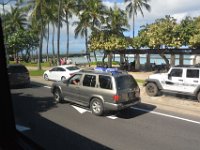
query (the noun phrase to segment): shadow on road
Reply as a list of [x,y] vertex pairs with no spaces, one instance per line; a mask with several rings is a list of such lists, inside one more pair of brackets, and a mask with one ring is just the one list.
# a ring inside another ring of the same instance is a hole
[[36,97],[30,94],[24,94],[23,91],[14,91],[11,96],[12,96],[13,105],[15,117],[16,124],[26,126],[30,128],[31,129],[22,133],[46,149],[51,150],[55,150],[55,149],[59,150],[68,149],[85,149],[89,150],[100,149],[109,149],[111,148],[105,146],[79,134],[69,129],[63,127],[47,119],[42,116],[41,117],[41,113],[49,110],[58,106],[55,104],[52,97],[39,97],[41,96]]
[[196,101],[197,103],[197,98],[194,96],[186,95],[175,93],[164,92],[163,95],[170,97],[179,98],[177,99],[187,101],[191,101],[195,102]]
[[[149,112],[149,111],[153,111],[156,107],[155,105],[145,104],[147,103],[143,103],[139,104],[133,107],[123,110],[119,111],[116,115],[118,118],[125,119],[129,119],[137,117],[145,114]],[[139,109],[134,109],[134,108],[138,108]],[[142,110],[146,110],[147,111],[142,111]]]

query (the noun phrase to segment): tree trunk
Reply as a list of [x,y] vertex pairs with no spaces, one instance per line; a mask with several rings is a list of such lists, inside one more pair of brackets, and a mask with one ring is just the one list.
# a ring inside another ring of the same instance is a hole
[[91,62],[89,49],[88,46],[88,37],[87,28],[85,31],[85,43],[87,56],[87,60],[90,68],[90,62]]
[[146,63],[145,67],[147,71],[150,71],[151,69],[150,58],[150,54],[148,54],[150,53],[146,54]]
[[48,49],[49,39],[49,24],[48,22],[47,29],[47,40],[46,53],[47,57],[46,55],[46,60],[48,63],[49,59],[49,53]]
[[61,11],[62,0],[59,0],[58,14],[58,24],[57,37],[57,65],[60,65],[60,25],[61,21],[60,17]]
[[42,22],[40,34],[40,40],[38,52],[38,70],[39,70],[43,69],[41,68],[42,56],[42,52],[43,38],[43,28],[42,24],[43,26],[43,21],[40,22]]
[[133,25],[133,39],[135,35],[135,16],[133,12],[133,23],[132,21]]
[[107,56],[107,52],[105,50],[104,53],[102,60],[103,64],[105,64],[105,59]]
[[67,33],[67,48],[66,57],[68,60],[69,54],[69,24],[68,17],[68,13],[66,11],[66,19]]
[[112,52],[109,52],[108,55],[108,67],[111,68],[112,66]]
[[135,68],[136,70],[140,70],[140,55],[139,54],[135,54],[135,61],[136,59],[135,64]]
[[52,39],[52,49],[53,59],[52,57],[53,62],[52,60],[53,64],[51,65],[54,65],[55,59],[55,49],[54,42],[55,30],[55,26],[53,24],[53,28]]
[[166,54],[159,54],[164,60],[167,65],[169,65],[169,61],[165,55]]
[[184,56],[185,55],[181,54],[179,56],[179,65],[184,65],[183,60],[184,60]]
[[175,64],[175,54],[171,54],[170,63],[171,66],[174,66]]
[[95,50],[93,51],[95,60],[97,63],[97,59]]

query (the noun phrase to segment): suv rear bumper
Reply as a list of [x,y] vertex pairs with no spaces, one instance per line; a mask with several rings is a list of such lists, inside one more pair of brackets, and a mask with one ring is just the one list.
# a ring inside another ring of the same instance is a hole
[[141,102],[141,100],[142,99],[138,98],[133,101],[134,102],[124,104],[122,103],[117,104],[105,102],[104,104],[104,108],[107,110],[113,110],[113,111],[117,110],[121,110],[135,105]]

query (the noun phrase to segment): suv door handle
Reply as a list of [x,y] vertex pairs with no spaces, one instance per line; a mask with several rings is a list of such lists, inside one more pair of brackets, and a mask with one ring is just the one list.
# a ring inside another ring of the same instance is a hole
[[193,82],[198,83],[198,80],[193,80]]
[[184,81],[181,79],[177,80],[180,81]]

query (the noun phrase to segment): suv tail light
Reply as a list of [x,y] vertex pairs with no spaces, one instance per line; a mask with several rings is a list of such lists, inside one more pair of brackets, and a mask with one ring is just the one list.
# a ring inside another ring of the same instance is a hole
[[119,95],[115,95],[114,94],[113,99],[115,102],[119,101],[120,96]]
[[75,74],[71,73],[70,76],[71,76]]

